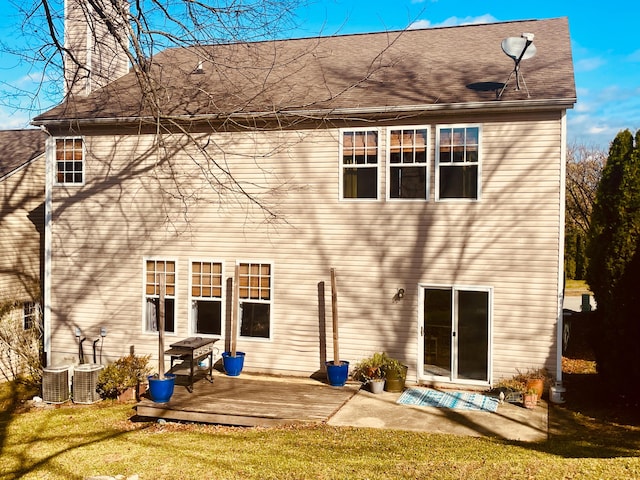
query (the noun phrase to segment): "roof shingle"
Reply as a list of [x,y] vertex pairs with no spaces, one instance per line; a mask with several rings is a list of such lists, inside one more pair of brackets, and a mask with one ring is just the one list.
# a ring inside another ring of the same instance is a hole
[[[501,42],[504,38],[530,32],[535,34],[536,56],[523,62],[520,67],[531,97],[524,89],[514,90],[515,80],[511,80],[499,102],[512,101],[533,104],[561,102],[564,109],[573,105],[576,97],[568,22],[566,18],[559,18],[441,28],[210,46],[166,50],[154,57],[151,69],[162,114],[166,116],[200,116],[225,117],[231,114],[266,114],[307,111],[362,111],[440,105],[488,104],[497,102],[497,92],[514,68],[513,60],[502,52]],[[34,124],[65,120],[135,118],[153,115],[142,95],[134,73],[129,73],[86,98],[75,98],[37,117]],[[194,72],[202,60],[202,72]]]

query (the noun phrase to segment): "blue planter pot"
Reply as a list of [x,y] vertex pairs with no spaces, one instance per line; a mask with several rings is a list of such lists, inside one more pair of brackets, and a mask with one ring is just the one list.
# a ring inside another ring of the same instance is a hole
[[236,356],[231,356],[231,352],[223,352],[222,356],[224,369],[228,376],[239,376],[243,368],[244,362],[245,352],[236,352]]
[[166,373],[164,379],[157,378],[154,375],[148,376],[149,388],[149,394],[152,400],[157,403],[165,403],[169,401],[174,391],[175,380],[176,374]]
[[339,365],[335,365],[333,361],[329,361],[325,363],[327,372],[328,381],[331,386],[336,386],[341,387],[345,384],[348,377],[349,362],[345,361],[341,361]]

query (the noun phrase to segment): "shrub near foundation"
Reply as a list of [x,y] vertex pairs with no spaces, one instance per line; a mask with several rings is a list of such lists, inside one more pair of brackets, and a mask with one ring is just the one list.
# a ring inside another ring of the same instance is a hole
[[120,358],[100,371],[97,384],[97,391],[102,398],[116,399],[129,388],[136,388],[150,373],[149,360],[151,356],[138,356],[131,354]]

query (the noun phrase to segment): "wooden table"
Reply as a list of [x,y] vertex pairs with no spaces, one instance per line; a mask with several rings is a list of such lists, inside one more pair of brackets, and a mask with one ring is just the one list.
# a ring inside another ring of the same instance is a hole
[[[169,349],[164,352],[171,357],[171,373],[178,375],[188,375],[189,380],[187,388],[189,392],[193,391],[194,370],[196,365],[205,358],[209,356],[208,377],[209,382],[213,384],[213,378],[212,374],[213,366],[213,356],[214,344],[218,339],[198,337],[190,337],[175,343],[171,344]],[[184,368],[187,362],[189,367],[186,374]],[[181,364],[177,364],[174,369],[174,363],[179,359]]]

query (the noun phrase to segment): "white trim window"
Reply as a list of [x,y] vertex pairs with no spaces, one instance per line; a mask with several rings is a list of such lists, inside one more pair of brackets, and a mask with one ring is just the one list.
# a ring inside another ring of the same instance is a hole
[[429,128],[425,126],[416,127],[388,128],[388,135],[388,199],[428,200],[428,148]]
[[72,137],[67,137],[63,138],[56,138],[55,143],[56,173],[56,178],[55,183],[58,185],[82,185],[84,182],[84,173],[85,167],[84,163],[85,155],[84,143],[82,138]]
[[450,200],[454,199],[475,200],[480,199],[481,188],[480,153],[480,145],[481,127],[477,125],[454,125],[452,126],[438,126],[436,137],[436,200]]
[[378,129],[355,129],[341,131],[340,150],[340,163],[341,199],[357,199],[374,200],[378,198],[379,139],[380,135]]
[[240,337],[261,338],[267,339],[271,337],[272,272],[272,265],[268,263],[238,263],[238,291],[240,315]]
[[191,296],[191,317],[193,333],[199,335],[210,335],[218,337],[222,335],[223,317],[223,271],[221,262],[191,260],[190,266]]
[[145,270],[144,321],[144,331],[149,333],[158,331],[159,313],[160,283],[160,275],[165,275],[165,332],[170,333],[176,333],[176,316],[175,312],[176,306],[176,262],[171,260],[163,260],[147,259],[144,266]]
[[23,330],[29,330],[35,328],[42,329],[42,321],[41,308],[39,303],[33,302],[23,302]]

